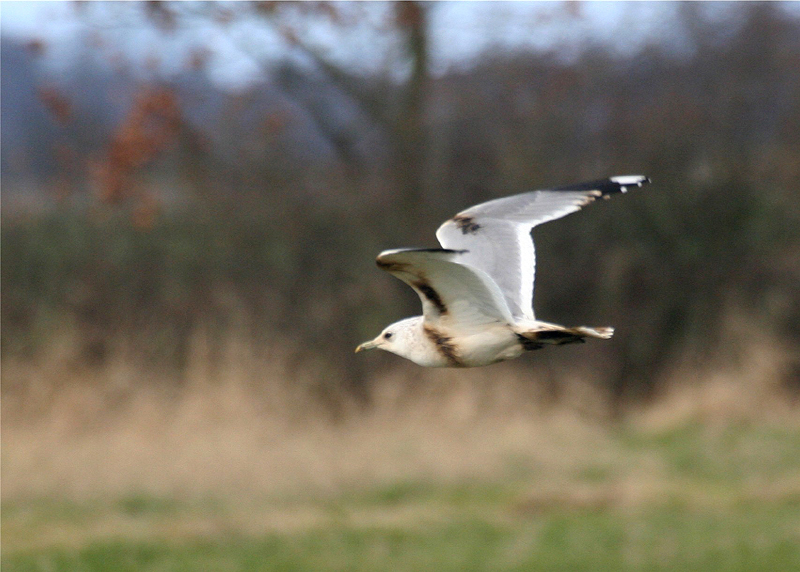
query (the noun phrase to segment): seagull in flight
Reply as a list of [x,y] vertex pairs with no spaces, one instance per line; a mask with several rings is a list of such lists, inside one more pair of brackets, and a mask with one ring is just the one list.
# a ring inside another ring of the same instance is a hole
[[545,190],[539,190],[493,200],[468,208],[442,224],[435,233],[442,249],[394,249],[381,252],[376,260],[378,266],[414,288],[422,303],[423,315],[404,319],[388,326],[374,339],[357,346],[356,352],[376,348],[391,352],[425,367],[470,367],[483,366],[518,357],[524,352],[551,345],[584,342],[586,338],[609,339],[614,334],[611,327],[567,327],[535,319],[532,305],[535,262],[535,254],[531,231],[534,227],[577,211],[599,198],[641,187],[651,181],[647,176],[627,175]]

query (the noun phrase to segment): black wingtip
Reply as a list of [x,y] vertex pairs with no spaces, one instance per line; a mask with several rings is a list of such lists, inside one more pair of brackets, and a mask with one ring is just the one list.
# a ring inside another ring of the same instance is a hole
[[385,255],[391,255],[400,253],[421,252],[455,254],[462,254],[468,251],[464,249],[457,250],[444,248],[400,248],[398,249],[393,249],[384,251],[379,254],[379,258]]
[[640,187],[651,182],[649,177],[642,175],[624,175],[610,177],[606,179],[595,180],[556,188],[552,190],[565,191],[598,191],[602,196],[606,196],[616,193],[624,193],[631,189]]
[[380,268],[387,271],[397,271],[401,270],[408,265],[408,262],[400,261],[391,257],[396,254],[425,252],[432,253],[457,254],[462,254],[468,252],[468,250],[458,250],[439,248],[402,248],[398,249],[386,250],[380,253],[376,259],[376,265]]

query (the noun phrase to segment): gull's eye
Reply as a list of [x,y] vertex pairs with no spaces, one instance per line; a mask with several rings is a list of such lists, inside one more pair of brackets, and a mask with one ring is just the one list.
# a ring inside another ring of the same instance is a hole
[[383,337],[387,340],[391,339],[393,334],[390,332],[386,332]]

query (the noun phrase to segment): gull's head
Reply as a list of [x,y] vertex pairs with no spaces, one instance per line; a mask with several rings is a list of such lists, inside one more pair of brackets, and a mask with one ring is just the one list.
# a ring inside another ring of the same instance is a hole
[[411,317],[387,326],[375,339],[360,344],[355,350],[356,353],[366,350],[373,349],[380,349],[394,353],[402,357],[409,358],[411,351],[415,344],[417,333],[420,328],[422,317]]

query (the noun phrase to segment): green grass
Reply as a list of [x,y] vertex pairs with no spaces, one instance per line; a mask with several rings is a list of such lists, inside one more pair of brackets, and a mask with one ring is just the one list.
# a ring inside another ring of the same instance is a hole
[[458,515],[446,522],[415,522],[391,526],[362,526],[333,521],[323,526],[291,533],[241,534],[233,530],[181,539],[128,540],[121,538],[93,541],[76,548],[54,547],[16,551],[3,557],[3,571],[63,570],[116,571],[177,570],[454,570],[702,570],[707,572],[763,569],[782,570],[800,569],[800,513],[797,508],[751,505],[723,511],[695,511],[666,506],[628,513],[617,511],[555,511],[536,515],[506,514],[498,520],[498,510],[489,518]]
[[[739,425],[710,429],[696,423],[661,431],[617,430],[614,442],[617,454],[606,464],[593,460],[561,484],[532,472],[511,471],[496,481],[441,482],[412,480],[349,488],[335,493],[315,491],[276,498],[238,498],[234,496],[200,499],[159,498],[145,494],[80,502],[50,499],[6,501],[2,513],[3,535],[2,570],[9,571],[161,571],[308,570],[397,571],[410,570],[465,571],[491,570],[636,571],[696,571],[800,570],[800,434],[796,429]],[[635,473],[637,460],[656,460],[653,471]],[[646,494],[625,493],[626,487],[635,491],[640,484]],[[648,482],[628,482],[633,475]]]

